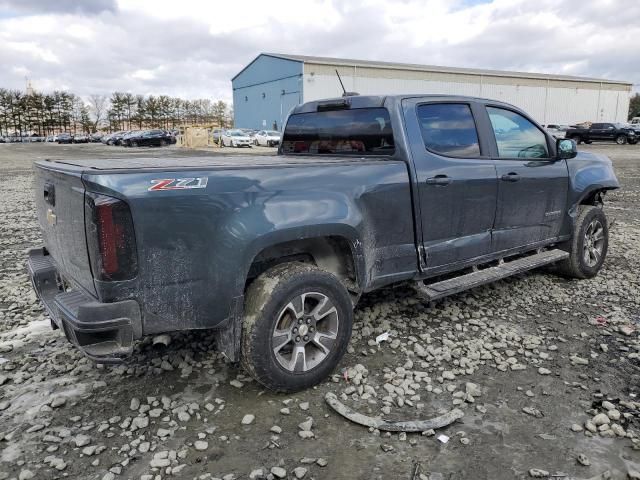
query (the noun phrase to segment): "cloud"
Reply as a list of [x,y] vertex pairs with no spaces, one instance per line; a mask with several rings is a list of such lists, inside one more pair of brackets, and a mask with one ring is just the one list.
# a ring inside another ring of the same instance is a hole
[[0,0],[0,10],[4,9],[10,12],[25,14],[60,13],[65,14],[97,14],[106,11],[114,11],[118,8],[115,0],[17,0]]
[[248,0],[241,2],[202,2],[194,0],[132,0],[48,1],[0,1],[0,87],[22,88],[27,75],[38,89],[49,90],[63,86],[82,95],[119,91],[231,100],[231,78],[259,53],[266,51],[438,65],[558,73],[625,80],[640,84],[640,62],[635,62],[637,40],[640,36],[640,3],[636,0],[417,0],[308,0],[276,0],[267,3]]

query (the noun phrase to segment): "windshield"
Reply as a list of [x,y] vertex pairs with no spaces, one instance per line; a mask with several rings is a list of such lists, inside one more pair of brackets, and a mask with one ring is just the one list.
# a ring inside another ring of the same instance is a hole
[[389,113],[386,108],[364,108],[366,109],[342,110],[317,112],[292,115],[287,123],[283,136],[282,149],[284,153],[340,154],[361,155],[390,155],[394,153],[394,142]]
[[265,133],[269,136],[280,136],[280,132],[276,131],[266,131]]
[[239,130],[231,130],[226,133],[230,136],[234,136],[238,137],[241,136],[245,136],[245,133]]

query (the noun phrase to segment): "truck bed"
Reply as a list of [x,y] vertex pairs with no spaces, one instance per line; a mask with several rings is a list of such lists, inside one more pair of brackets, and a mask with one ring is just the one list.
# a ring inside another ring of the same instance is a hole
[[87,159],[71,160],[46,160],[37,162],[40,166],[47,168],[82,171],[116,172],[121,173],[134,170],[138,172],[143,171],[189,169],[213,169],[222,168],[226,169],[280,166],[297,166],[306,164],[310,165],[361,162],[369,162],[390,161],[389,157],[368,156],[364,157],[325,156],[281,155],[213,155],[205,156],[165,157]]

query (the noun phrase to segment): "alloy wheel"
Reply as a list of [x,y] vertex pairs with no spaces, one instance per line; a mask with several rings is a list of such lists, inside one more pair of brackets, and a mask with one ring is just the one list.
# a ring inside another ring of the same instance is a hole
[[324,294],[317,292],[307,292],[298,295],[289,302],[280,312],[272,334],[271,347],[274,355],[279,365],[290,372],[299,373],[306,372],[316,367],[325,360],[336,344],[338,334],[339,322],[338,312],[332,301]]
[[605,242],[604,235],[604,228],[599,220],[595,219],[590,223],[585,231],[583,246],[583,257],[586,264],[590,267],[596,266],[602,257]]

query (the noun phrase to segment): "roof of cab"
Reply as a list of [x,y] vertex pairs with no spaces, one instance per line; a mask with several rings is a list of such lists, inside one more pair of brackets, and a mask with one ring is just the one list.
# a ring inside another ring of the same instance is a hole
[[292,114],[317,112],[319,107],[334,107],[334,109],[347,108],[351,109],[364,108],[377,108],[382,107],[390,100],[394,102],[400,102],[405,99],[418,98],[427,98],[431,100],[445,99],[449,101],[462,101],[489,102],[496,105],[505,105],[513,108],[517,108],[512,105],[496,100],[477,97],[459,95],[441,94],[399,94],[395,95],[353,95],[310,101],[296,106],[290,113]]

